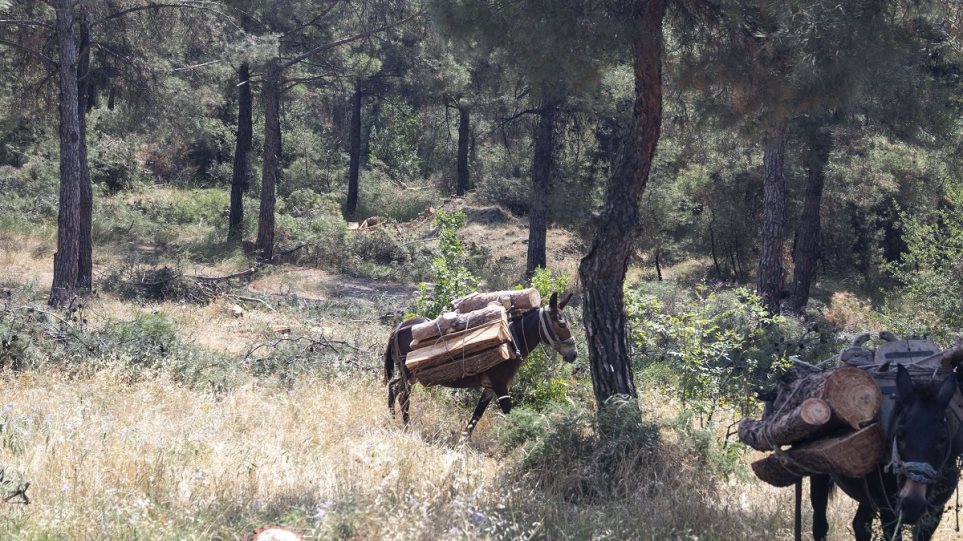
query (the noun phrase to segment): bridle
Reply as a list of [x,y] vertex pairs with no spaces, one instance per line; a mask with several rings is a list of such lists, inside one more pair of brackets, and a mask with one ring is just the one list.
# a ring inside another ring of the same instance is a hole
[[885,472],[894,474],[900,476],[904,476],[916,482],[927,485],[933,485],[939,480],[940,474],[948,464],[952,454],[953,448],[952,444],[947,444],[944,456],[938,469],[926,462],[919,462],[915,461],[905,462],[901,459],[898,448],[897,438],[895,433],[892,438],[891,451],[891,460],[884,468]]
[[551,317],[551,311],[547,308],[540,308],[538,312],[539,322],[539,337],[557,351],[559,345],[569,345],[574,346],[576,342],[573,335],[568,338],[562,341],[553,328]]

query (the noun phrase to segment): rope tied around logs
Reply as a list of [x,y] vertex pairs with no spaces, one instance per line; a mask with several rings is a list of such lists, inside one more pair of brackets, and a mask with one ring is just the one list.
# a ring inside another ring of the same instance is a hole
[[[772,450],[774,455],[785,469],[791,473],[799,477],[803,477],[812,474],[806,467],[783,450],[781,446],[775,440],[772,433],[773,425],[768,424],[763,426],[762,435],[767,444]],[[782,413],[787,404],[791,403],[792,399],[800,387],[794,385],[792,390],[788,396],[774,413],[769,417],[776,418]]]

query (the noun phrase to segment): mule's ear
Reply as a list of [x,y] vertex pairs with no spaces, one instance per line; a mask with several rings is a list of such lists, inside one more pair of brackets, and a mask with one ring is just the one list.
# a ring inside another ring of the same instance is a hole
[[914,391],[912,379],[907,369],[901,364],[897,366],[896,384],[897,392],[897,402],[902,402],[910,399],[913,395]]
[[575,292],[569,292],[560,303],[559,306],[560,309],[564,309],[567,305],[573,296]]
[[949,374],[940,385],[937,395],[937,402],[945,409],[949,404],[957,390],[955,374]]
[[557,311],[558,309],[558,293],[554,291],[550,297],[550,307],[552,311]]

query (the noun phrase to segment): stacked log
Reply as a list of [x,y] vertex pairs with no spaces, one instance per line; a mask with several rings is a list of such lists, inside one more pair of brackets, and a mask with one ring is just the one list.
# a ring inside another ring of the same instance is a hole
[[501,305],[507,310],[516,310],[525,311],[537,308],[541,305],[541,298],[537,289],[533,288],[528,289],[490,292],[481,292],[473,293],[455,300],[451,303],[456,313],[465,313],[472,312],[493,304]]
[[783,389],[761,420],[745,419],[738,426],[739,440],[760,451],[775,451],[773,454],[752,464],[753,471],[762,480],[775,486],[787,486],[807,475],[833,473],[849,477],[863,477],[879,464],[885,452],[884,437],[876,421],[882,398],[879,386],[870,374],[858,368],[845,367],[804,376]]
[[433,385],[453,382],[459,379],[480,374],[512,357],[512,338],[509,328],[506,308],[501,304],[491,304],[467,313],[446,313],[433,320],[412,327],[412,348],[405,360],[405,364],[415,379],[425,385]]

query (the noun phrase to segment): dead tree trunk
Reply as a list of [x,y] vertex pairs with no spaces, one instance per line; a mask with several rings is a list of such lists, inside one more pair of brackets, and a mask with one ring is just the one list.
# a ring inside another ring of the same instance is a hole
[[266,67],[263,85],[263,98],[265,110],[264,133],[264,151],[262,171],[262,187],[259,214],[259,226],[255,249],[260,259],[269,260],[273,258],[275,226],[276,186],[279,176],[282,147],[280,120],[280,92],[281,72],[277,60],[272,60]]
[[79,149],[79,212],[77,292],[89,294],[92,290],[92,188],[89,170],[86,139],[86,115],[91,97],[90,64],[90,25],[86,9],[80,3],[79,38],[79,56],[77,66]]
[[345,215],[352,218],[357,210],[359,194],[359,178],[361,158],[361,131],[362,125],[361,118],[363,99],[361,81],[356,81],[352,104],[352,112],[350,130],[350,156],[348,176],[348,191],[345,209]]
[[250,83],[250,71],[249,64],[245,62],[240,65],[238,72],[238,121],[232,179],[231,190],[229,224],[227,241],[237,243],[243,238],[243,195],[248,188],[249,170],[248,172],[249,154],[252,148],[253,130],[253,98]]
[[59,57],[58,69],[59,79],[60,196],[59,203],[57,251],[54,256],[54,272],[51,292],[48,302],[51,306],[61,306],[69,302],[76,289],[78,273],[80,216],[80,134],[78,104],[77,61],[76,37],[74,32],[70,0],[54,0],[53,5],[56,12],[56,29]]
[[800,221],[794,254],[794,267],[792,291],[790,302],[790,309],[797,314],[804,309],[808,302],[811,286],[814,280],[818,250],[818,242],[821,229],[820,210],[825,178],[825,167],[828,162],[833,142],[831,133],[824,129],[810,135],[808,155],[808,182],[803,211]]
[[665,0],[653,0],[635,3],[633,17],[638,24],[633,46],[635,87],[632,127],[627,139],[620,166],[608,182],[600,215],[595,224],[592,244],[580,264],[579,272],[584,298],[584,323],[587,337],[594,394],[599,408],[604,408],[610,399],[617,396],[624,396],[637,404],[637,394],[633,379],[629,355],[626,315],[624,311],[623,284],[634,243],[640,233],[640,201],[647,182],[660,131],[662,112],[662,23],[665,12]]
[[770,314],[778,315],[780,311],[780,294],[783,272],[783,252],[785,217],[785,193],[784,160],[786,141],[786,128],[785,119],[779,118],[770,123],[766,131],[766,136],[763,161],[764,168],[763,191],[763,222],[761,234],[761,245],[757,287],[763,305]]
[[470,121],[470,109],[466,106],[462,105],[457,108],[459,115],[458,146],[457,163],[457,175],[456,194],[462,196],[466,194],[470,187],[469,164]]
[[526,275],[531,276],[537,267],[546,267],[546,245],[548,202],[550,191],[552,170],[554,165],[554,136],[558,107],[558,103],[547,99],[542,105],[539,114],[539,119],[535,134],[533,166],[532,173],[533,188],[530,212],[529,213],[530,221],[526,268]]

